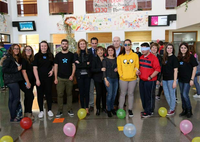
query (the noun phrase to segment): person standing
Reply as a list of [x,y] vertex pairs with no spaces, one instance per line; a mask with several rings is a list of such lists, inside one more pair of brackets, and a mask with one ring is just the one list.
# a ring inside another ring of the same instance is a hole
[[[4,85],[3,75],[2,71],[2,67],[0,65],[0,83],[1,91],[4,91],[6,89]],[[4,57],[7,52],[5,48],[4,49],[4,45],[1,41],[0,43],[0,60]]]
[[89,114],[89,108],[88,110],[89,104],[89,98],[90,74],[91,62],[92,58],[91,54],[88,53],[87,47],[87,43],[85,39],[80,39],[78,42],[77,51],[74,55],[74,58],[76,69],[75,73],[79,89],[80,95],[81,108],[86,108],[87,114],[88,116]]
[[33,68],[34,75],[36,79],[37,96],[40,112],[38,115],[38,118],[44,118],[43,105],[44,94],[45,96],[47,101],[48,111],[48,115],[49,117],[53,117],[54,115],[52,111],[51,112],[52,104],[52,89],[53,77],[52,79],[53,71],[53,67],[54,63],[53,62],[54,58],[52,52],[51,54],[50,48],[47,42],[45,41],[43,41],[39,43],[39,49],[38,53],[36,53],[34,57]]
[[[94,110],[94,82],[93,75],[91,72],[90,90],[89,99],[90,97],[89,106],[89,110],[92,111]],[[92,37],[90,41],[91,41],[91,45],[92,45],[90,49],[88,49],[88,53],[92,55],[94,56],[92,57],[96,57],[97,56],[96,51],[96,50],[98,43],[98,39],[96,37]]]
[[23,80],[21,72],[22,67],[21,64],[21,55],[20,48],[18,44],[13,44],[8,50],[8,55],[7,53],[5,57],[3,57],[4,61],[3,62],[2,71],[4,75],[4,81],[5,85],[7,85],[9,89],[9,100],[8,104],[11,118],[10,117],[10,122],[19,122],[20,120],[21,119],[17,117],[17,108],[20,102],[20,91],[19,82]]
[[135,52],[138,56],[140,58],[142,54],[141,53],[139,50],[139,47],[137,47],[136,50],[136,52]]
[[67,39],[63,39],[61,42],[62,51],[56,54],[54,61],[54,77],[55,75],[54,83],[56,84],[58,99],[57,97],[58,103],[58,111],[56,115],[57,118],[61,117],[63,114],[63,101],[64,91],[66,91],[67,97],[67,109],[68,113],[70,116],[74,116],[74,114],[72,108],[72,98],[73,80],[75,72],[74,55],[73,53],[68,50],[68,43],[69,43]]
[[168,44],[165,48],[162,64],[162,73],[163,77],[162,84],[164,92],[165,97],[170,108],[167,114],[168,116],[173,115],[174,115],[175,111],[176,98],[175,94],[177,83],[178,66],[179,66],[178,60],[176,56],[173,54],[175,54],[175,50],[173,44]]
[[156,85],[157,75],[161,70],[161,68],[157,57],[151,53],[150,52],[150,48],[148,43],[142,43],[141,46],[142,54],[143,54],[140,58],[139,64],[140,62],[140,66],[139,71],[138,69],[136,73],[140,78],[139,85],[140,95],[144,112],[141,112],[141,117],[143,118],[150,117],[152,112],[152,107],[153,103],[152,92],[155,88]]
[[119,109],[123,109],[125,101],[125,97],[127,93],[128,95],[128,109],[129,117],[133,117],[133,111],[132,113],[134,98],[134,91],[136,84],[137,81],[135,80],[137,79],[136,72],[139,68],[139,60],[138,55],[131,50],[132,43],[130,39],[126,39],[124,42],[124,46],[125,46],[124,50],[123,50],[121,55],[118,56],[117,61],[117,67],[120,79],[119,81],[120,89],[119,105]]
[[192,113],[192,109],[190,100],[189,95],[190,86],[194,85],[194,78],[196,73],[197,67],[196,67],[198,64],[195,58],[189,51],[189,47],[187,43],[184,42],[180,44],[179,48],[178,59],[179,63],[178,74],[178,81],[180,89],[182,104],[182,109],[183,109],[179,116],[187,116],[187,118],[189,118],[193,115]]

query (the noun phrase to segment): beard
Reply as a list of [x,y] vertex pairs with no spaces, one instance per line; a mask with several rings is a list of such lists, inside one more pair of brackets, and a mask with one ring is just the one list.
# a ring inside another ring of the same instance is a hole
[[67,51],[68,49],[68,47],[62,47],[63,52],[64,51]]

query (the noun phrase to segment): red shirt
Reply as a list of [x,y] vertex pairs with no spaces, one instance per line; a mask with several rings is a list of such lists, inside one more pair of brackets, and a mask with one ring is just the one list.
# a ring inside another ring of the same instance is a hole
[[[140,70],[141,74],[139,75],[140,79],[142,79],[144,81],[148,81],[148,77],[153,74],[154,71],[156,71],[160,72],[161,70],[161,68],[157,57],[151,53],[146,57],[145,58],[143,54],[140,58],[139,65],[140,63]],[[151,81],[156,81],[157,79],[157,75],[150,80]]]
[[163,50],[164,46],[162,46],[164,45],[160,46],[159,51],[159,55],[160,53],[160,51]]

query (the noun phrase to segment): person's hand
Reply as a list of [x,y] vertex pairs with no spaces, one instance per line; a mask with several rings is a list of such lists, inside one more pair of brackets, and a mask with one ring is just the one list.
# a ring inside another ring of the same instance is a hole
[[115,67],[114,72],[117,72],[119,70],[116,68]]
[[156,84],[157,85],[161,84],[160,83],[157,79]]
[[72,74],[69,78],[69,80],[73,81],[73,77]]
[[163,82],[161,81],[160,85],[163,86]]
[[172,88],[175,89],[176,87],[176,81],[174,81],[173,84]]
[[41,85],[40,80],[36,80],[36,85],[39,87]]
[[22,68],[22,65],[18,66],[18,70],[19,72]]
[[106,71],[106,68],[101,68],[101,71]]
[[51,77],[53,74],[53,70],[49,71],[48,75],[50,75],[47,77]]
[[149,78],[148,76],[148,80],[151,80],[150,76]]
[[138,69],[136,72],[136,76],[137,74],[139,76],[141,73]]
[[105,83],[108,88],[110,85],[109,81],[106,80]]
[[194,81],[192,80],[190,80],[190,86],[193,86],[194,85]]
[[87,65],[91,64],[89,63],[91,62],[87,62]]
[[80,63],[77,59],[75,62],[75,63],[79,64]]
[[26,87],[28,89],[32,88],[31,87],[31,86],[30,82],[27,82]]
[[55,84],[59,84],[58,83],[57,77],[54,81]]

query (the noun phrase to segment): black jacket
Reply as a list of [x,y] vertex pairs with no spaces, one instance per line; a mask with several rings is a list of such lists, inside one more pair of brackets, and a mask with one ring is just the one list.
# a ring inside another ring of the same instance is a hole
[[92,65],[91,70],[93,74],[93,77],[94,81],[98,82],[102,82],[103,80],[103,72],[101,70],[102,66],[103,68],[102,63],[99,57],[97,56],[98,57],[93,57]]
[[[79,64],[78,64],[75,62],[76,69],[75,74],[77,78],[81,78],[79,77],[81,76],[83,72],[87,72],[88,77],[92,76],[91,75],[90,71],[91,65],[91,61],[92,59],[91,54],[87,54],[83,51],[82,50],[79,57],[77,53],[74,54],[74,61],[79,61]],[[89,64],[86,63],[89,62]]]
[[[158,54],[157,53],[157,57],[159,61],[160,67],[162,67],[162,56]],[[157,78],[158,81],[161,82],[161,73],[162,72],[158,73]]]
[[3,62],[2,71],[4,75],[4,83],[7,84],[14,83],[18,83],[18,82],[23,80],[21,71],[18,71],[18,68],[16,62],[15,64],[15,60],[12,55],[8,54],[5,56],[7,56],[5,60]]

